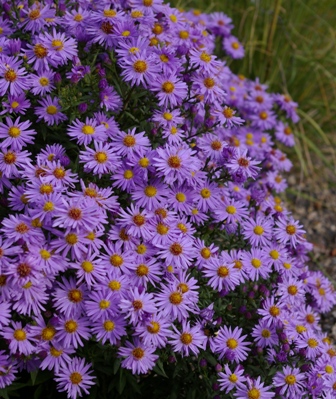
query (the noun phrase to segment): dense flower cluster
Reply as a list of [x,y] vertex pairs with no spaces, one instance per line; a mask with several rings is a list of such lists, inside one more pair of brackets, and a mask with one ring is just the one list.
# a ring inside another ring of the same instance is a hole
[[[0,24],[0,91],[3,109],[0,127],[0,190],[2,197],[0,240],[0,335],[3,349],[0,353],[0,388],[12,384],[19,370],[53,370],[58,387],[72,398],[85,394],[94,383],[90,356],[82,357],[88,341],[112,345],[123,366],[136,374],[148,373],[165,352],[180,358],[211,353],[219,364],[218,382],[220,389],[236,398],[328,398],[335,397],[336,353],[328,337],[319,329],[319,313],[329,311],[336,301],[332,284],[319,272],[310,271],[306,264],[311,246],[306,240],[302,226],[291,215],[278,195],[287,188],[283,174],[292,167],[285,154],[274,146],[275,140],[292,147],[295,141],[290,125],[297,122],[296,104],[286,95],[268,93],[266,85],[234,74],[214,53],[216,37],[229,58],[242,58],[245,52],[242,45],[231,33],[233,21],[222,13],[205,14],[178,11],[159,0],[80,1],[63,3],[25,1],[11,4],[3,0]],[[249,364],[252,355],[275,367],[275,372],[263,380]]]

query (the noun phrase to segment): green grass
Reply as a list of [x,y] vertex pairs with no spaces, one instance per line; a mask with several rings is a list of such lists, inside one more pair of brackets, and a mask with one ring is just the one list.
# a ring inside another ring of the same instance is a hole
[[295,130],[297,140],[296,153],[304,173],[309,174],[316,172],[314,159],[319,158],[329,169],[335,169],[336,161],[334,147],[336,143],[334,117],[336,109],[336,3],[329,0],[216,0],[211,1],[191,0],[171,1],[172,5],[187,9],[196,8],[205,12],[222,11],[232,18],[235,25],[233,33],[243,42],[246,52],[245,59],[229,63],[234,72],[243,74],[250,79],[259,77],[261,81],[269,84],[270,91],[289,94],[299,105],[299,115],[301,119]]

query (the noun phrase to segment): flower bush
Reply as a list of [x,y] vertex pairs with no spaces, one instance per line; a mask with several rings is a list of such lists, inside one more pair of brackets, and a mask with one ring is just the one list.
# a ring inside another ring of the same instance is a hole
[[224,52],[227,59],[244,57],[244,46],[232,34],[232,19],[221,13],[205,14],[178,11],[159,0],[134,0],[59,2],[2,2],[2,17],[0,21],[0,93],[3,97],[0,128],[0,188],[2,195],[0,239],[0,338],[0,393],[7,398],[12,390],[34,386],[35,398],[45,394],[43,382],[52,380],[51,387],[71,398],[112,394],[116,397],[197,397],[200,388],[206,397],[249,399],[283,398],[334,398],[336,390],[336,351],[319,325],[320,313],[329,311],[336,302],[336,295],[330,282],[319,272],[309,270],[307,264],[310,247],[303,228],[292,216],[279,196],[287,187],[283,174],[291,169],[291,161],[274,144],[295,145],[291,126],[297,122],[296,105],[288,95],[269,93],[266,85],[233,73],[223,60],[213,53]]

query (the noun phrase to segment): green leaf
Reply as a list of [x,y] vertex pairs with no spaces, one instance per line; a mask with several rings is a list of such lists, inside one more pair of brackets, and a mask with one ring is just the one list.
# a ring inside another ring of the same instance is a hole
[[126,377],[124,373],[122,367],[120,370],[119,378],[119,382],[117,386],[118,393],[121,395],[123,393],[126,383]]
[[117,374],[117,373],[119,369],[121,364],[121,360],[119,359],[115,359],[113,366],[113,373],[114,375]]
[[154,368],[153,367],[153,371],[159,375],[160,375],[166,378],[169,378],[166,373],[164,369],[163,364],[160,360],[158,360]]

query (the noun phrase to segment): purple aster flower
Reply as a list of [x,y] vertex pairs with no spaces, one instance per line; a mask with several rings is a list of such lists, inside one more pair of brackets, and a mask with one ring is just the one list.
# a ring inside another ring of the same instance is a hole
[[242,118],[235,116],[236,112],[236,111],[231,108],[225,105],[223,109],[215,109],[214,113],[220,122],[222,124],[226,127],[228,128],[232,128],[237,125],[237,126],[241,125],[245,122]]
[[121,98],[114,88],[110,86],[108,86],[103,90],[101,91],[99,95],[100,103],[100,107],[103,108],[105,107],[107,111],[118,112],[121,108],[123,103]]
[[214,289],[220,291],[224,289],[233,290],[240,282],[240,271],[234,267],[234,263],[227,253],[222,252],[220,257],[212,257],[204,264],[203,269],[203,273],[205,277],[209,278],[208,284]]
[[243,252],[242,257],[242,263],[244,267],[245,272],[252,281],[257,281],[260,277],[266,279],[272,271],[271,266],[271,262],[266,258],[265,251],[261,249],[252,247],[250,251]]
[[226,166],[233,173],[240,172],[246,178],[250,177],[254,179],[257,177],[260,168],[256,166],[260,162],[253,160],[247,156],[247,151],[246,149],[241,152],[240,148],[237,148],[233,156],[229,161]]
[[70,278],[68,281],[63,275],[62,279],[62,283],[58,282],[56,287],[53,292],[54,302],[55,309],[61,312],[67,317],[71,317],[73,315],[77,315],[82,313],[84,309],[84,301],[88,295],[86,287],[84,284],[78,286],[77,282],[74,278]]
[[276,94],[274,95],[273,95],[275,102],[279,105],[280,109],[281,109],[286,112],[287,116],[291,119],[293,123],[297,123],[300,119],[296,112],[298,105],[296,102],[294,102],[288,94]]
[[29,327],[22,327],[22,323],[13,321],[11,327],[4,327],[2,333],[2,337],[9,340],[9,348],[10,352],[14,355],[18,352],[19,354],[23,354],[27,356],[31,355],[35,349],[34,343],[35,339],[32,333],[30,332]]
[[133,289],[131,289],[126,299],[121,299],[119,306],[121,312],[126,314],[126,317],[130,317],[131,324],[137,324],[139,320],[143,320],[149,314],[156,313],[157,310],[154,295],[144,292],[140,293],[138,288],[136,287]]
[[38,121],[44,120],[49,126],[51,125],[58,124],[63,121],[67,120],[67,116],[61,112],[61,107],[59,101],[57,97],[52,98],[49,94],[46,97],[39,101],[40,106],[35,108],[35,112],[38,117]]
[[154,165],[156,169],[159,176],[164,177],[165,182],[168,184],[175,182],[182,184],[186,181],[190,181],[192,172],[198,170],[198,164],[194,157],[195,153],[188,147],[180,145],[182,146],[166,146],[162,148],[157,148],[157,157],[154,158]]
[[207,339],[202,330],[199,324],[194,325],[196,326],[190,327],[190,322],[182,321],[182,333],[173,325],[174,332],[171,334],[169,343],[172,345],[174,352],[179,352],[182,356],[189,356],[191,353],[197,356],[199,353],[200,349],[205,349],[205,345]]
[[182,101],[187,95],[188,88],[185,82],[181,81],[174,72],[170,74],[164,75],[158,77],[151,82],[150,88],[155,92],[157,92],[157,96],[159,100],[159,106],[169,107],[175,107],[181,105]]
[[84,197],[80,197],[78,198],[71,198],[67,201],[62,198],[63,205],[57,209],[54,216],[53,227],[61,227],[65,228],[67,234],[71,229],[79,232],[83,229],[90,231],[95,229],[99,223],[105,223],[105,216],[101,212],[96,202],[92,198]]
[[5,111],[0,112],[0,114],[12,113],[25,114],[26,110],[31,106],[30,100],[26,99],[24,92],[18,96],[12,95],[8,95],[8,97],[7,102],[3,100],[2,105]]
[[14,122],[10,117],[6,117],[6,124],[0,122],[0,138],[4,139],[0,145],[1,149],[4,149],[8,147],[15,151],[19,151],[25,146],[34,142],[33,136],[36,136],[36,131],[29,129],[31,122],[27,121],[20,122],[20,116]]
[[0,327],[2,330],[4,326],[8,326],[10,322],[11,318],[11,311],[10,313],[11,306],[9,302],[4,301],[0,303]]
[[155,296],[156,300],[157,308],[162,309],[162,314],[165,316],[170,316],[172,320],[178,319],[181,322],[188,317],[188,312],[193,310],[192,309],[193,304],[188,299],[188,297],[183,294],[181,289],[178,288],[176,282],[175,284],[163,285],[161,287],[161,292]]
[[242,329],[237,327],[233,331],[231,327],[224,326],[220,328],[219,332],[215,340],[215,352],[219,354],[219,359],[226,357],[230,362],[237,361],[243,361],[247,358],[248,352],[251,350],[247,347],[251,344],[243,340],[248,336],[246,335],[242,335]]
[[223,48],[229,56],[233,58],[234,59],[238,59],[243,58],[245,53],[244,48],[237,38],[233,36],[228,36],[230,37],[224,37],[223,42]]
[[67,133],[71,138],[76,140],[79,145],[89,145],[93,141],[102,142],[107,139],[106,130],[105,125],[101,124],[95,119],[90,118],[86,117],[85,122],[83,122],[78,119],[75,120],[72,124],[68,126]]
[[50,56],[50,64],[55,67],[66,64],[68,61],[73,59],[73,57],[77,57],[78,53],[77,48],[77,44],[76,40],[70,37],[67,37],[65,33],[57,32],[55,28],[53,28],[52,33],[44,33],[43,39],[43,43],[46,47]]
[[269,326],[265,320],[260,320],[257,325],[253,328],[251,335],[254,338],[257,345],[263,347],[261,348],[269,347],[273,347],[274,345],[278,345],[279,341],[278,336],[274,327],[273,326]]
[[272,220],[263,217],[257,214],[256,220],[245,220],[243,223],[243,230],[244,228],[243,234],[245,239],[248,239],[252,246],[266,246],[269,242],[272,237],[273,224]]
[[185,270],[190,266],[192,261],[194,252],[193,249],[193,244],[192,240],[188,237],[177,236],[175,239],[168,240],[165,245],[157,245],[160,250],[159,254],[164,258],[167,265],[171,265]]
[[108,342],[112,345],[116,345],[122,337],[126,335],[126,328],[127,323],[123,316],[117,315],[106,317],[101,320],[94,321],[92,324],[92,332],[96,337],[96,339],[100,341],[104,344]]
[[128,132],[119,131],[115,137],[113,137],[113,142],[116,153],[122,156],[132,156],[136,152],[140,152],[141,150],[145,150],[150,146],[150,142],[147,136],[145,136],[145,132],[136,133],[136,127],[131,130],[126,131]]
[[161,315],[162,314],[152,315],[152,318],[144,323],[138,324],[136,328],[136,336],[137,334],[145,345],[161,348],[166,347],[168,337],[172,334],[170,329],[171,323],[168,318]]
[[283,313],[285,313],[284,309],[284,305],[278,302],[275,302],[275,298],[274,297],[270,297],[265,300],[262,306],[262,309],[258,309],[257,313],[261,315],[263,320],[267,323],[268,326],[276,326],[281,319],[283,315]]
[[58,343],[64,345],[65,348],[73,348],[77,349],[78,346],[84,346],[83,340],[87,340],[91,337],[89,325],[91,321],[86,317],[75,316],[69,317],[63,317],[59,317],[59,320],[55,327],[57,331],[55,339]]
[[25,31],[31,32],[33,34],[42,31],[47,23],[46,21],[50,18],[55,18],[55,10],[51,9],[49,4],[41,8],[40,5],[35,4],[30,8],[26,9],[22,9],[24,16],[18,26]]
[[141,84],[146,87],[148,83],[153,82],[157,79],[160,69],[155,59],[152,55],[149,55],[144,51],[140,52],[135,52],[128,58],[120,58],[119,62],[123,70],[121,74],[125,81],[130,83],[131,86],[137,85],[138,86]]
[[5,61],[0,63],[0,95],[3,96],[9,91],[9,94],[16,96],[20,96],[25,90],[29,89],[29,81],[25,75],[27,73],[25,68],[21,68],[22,60],[20,60],[16,57],[7,57]]
[[285,244],[289,243],[295,248],[297,244],[305,240],[302,235],[305,234],[305,230],[301,227],[304,227],[298,223],[300,222],[294,220],[292,216],[289,219],[283,218],[278,219],[276,228],[274,228],[274,235],[277,240],[281,243]]
[[286,125],[280,121],[279,121],[275,129],[275,135],[276,137],[279,141],[287,146],[291,147],[295,145],[295,140],[293,132],[290,126]]
[[94,377],[89,373],[93,373],[91,372],[89,364],[85,364],[85,360],[77,357],[71,358],[71,362],[62,365],[57,373],[56,372],[55,380],[58,384],[58,388],[61,392],[66,390],[68,398],[75,399],[82,396],[83,392],[87,395],[89,395],[89,388],[95,384]]
[[46,93],[50,93],[55,87],[53,83],[54,79],[54,73],[50,71],[44,71],[42,72],[41,72],[37,75],[31,74],[30,77],[31,92],[35,95],[45,95]]
[[251,380],[250,378],[247,378],[247,384],[246,386],[238,387],[236,392],[234,395],[236,399],[269,399],[274,397],[276,393],[270,392],[271,387],[265,387],[263,382],[262,384],[261,379],[261,377],[259,377],[255,380]]
[[290,399],[296,397],[302,397],[305,393],[305,388],[304,386],[306,378],[305,374],[301,373],[299,368],[293,368],[289,366],[285,366],[282,370],[276,373],[273,378],[273,385],[279,388],[278,393],[284,397]]
[[133,343],[126,341],[125,346],[120,348],[118,352],[119,356],[126,358],[122,362],[122,367],[132,370],[132,374],[145,374],[155,366],[155,363],[159,356],[153,354],[156,349],[155,347],[146,346],[138,339],[134,338]]
[[115,152],[115,150],[112,144],[99,142],[94,141],[94,149],[87,146],[85,150],[80,152],[79,158],[80,158],[79,162],[84,164],[84,170],[86,173],[93,172],[94,175],[98,175],[100,179],[104,173],[112,173],[120,166],[119,157]]
[[18,371],[16,366],[15,365],[15,364],[5,352],[1,350],[0,353],[0,388],[2,389],[12,384],[16,377],[15,375]]
[[225,364],[224,367],[224,371],[218,373],[218,381],[220,385],[220,389],[226,393],[227,394],[228,393],[237,387],[242,387],[244,382],[246,381],[246,377],[244,377],[244,370],[242,366],[238,365],[234,371],[232,372],[227,364]]

